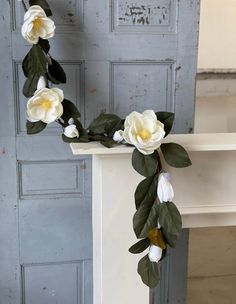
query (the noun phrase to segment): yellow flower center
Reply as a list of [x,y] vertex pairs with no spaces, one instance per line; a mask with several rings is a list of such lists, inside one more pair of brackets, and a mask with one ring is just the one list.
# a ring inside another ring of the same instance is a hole
[[33,25],[34,29],[38,30],[40,27],[41,26],[39,18],[38,18],[33,21]]
[[51,108],[51,104],[50,100],[43,100],[43,103],[42,101],[41,105],[45,110],[49,110]]
[[148,140],[151,136],[150,132],[148,130],[144,129],[140,130],[138,133],[138,137],[139,135],[142,139],[143,140]]

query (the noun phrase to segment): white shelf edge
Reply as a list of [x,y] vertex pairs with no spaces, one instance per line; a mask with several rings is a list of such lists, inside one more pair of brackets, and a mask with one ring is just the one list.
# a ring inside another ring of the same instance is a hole
[[[180,134],[168,135],[168,137],[164,139],[163,143],[174,142],[180,144],[186,148],[186,150],[191,151],[236,151],[236,133],[210,133],[208,134]],[[105,147],[97,142],[92,142],[88,143],[71,143],[70,145],[73,155],[91,155],[96,154],[100,155],[115,154],[131,154],[134,148],[121,145],[110,149]]]
[[230,213],[228,214],[236,213],[236,205],[223,205],[219,206],[215,205],[210,206],[205,205],[207,206],[198,206],[200,207],[192,206],[193,207],[189,206],[187,207],[181,206],[183,207],[179,206],[178,208],[182,216],[183,215],[193,215],[211,214],[211,215],[218,214],[225,214]]

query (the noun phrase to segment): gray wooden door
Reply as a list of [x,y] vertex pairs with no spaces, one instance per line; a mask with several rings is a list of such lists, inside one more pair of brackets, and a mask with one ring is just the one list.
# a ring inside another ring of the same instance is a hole
[[[21,94],[24,78],[21,68],[21,62],[29,47],[19,33],[24,12],[19,1],[0,0],[0,72],[1,76],[0,89],[1,94],[0,111],[0,297],[0,304],[92,304],[92,271],[91,182],[91,160],[85,157],[77,158],[72,156],[69,146],[61,142],[57,125],[52,125],[38,136],[26,136],[25,121],[25,99]],[[68,75],[68,83],[62,87],[67,98],[73,100],[81,110],[83,120],[86,124],[101,111],[114,112],[123,116],[134,110],[142,110],[147,109],[176,111],[175,132],[191,132],[193,127],[195,74],[196,70],[197,37],[199,1],[181,0],[50,0],[57,28],[57,35],[52,41],[52,55],[62,63]]]

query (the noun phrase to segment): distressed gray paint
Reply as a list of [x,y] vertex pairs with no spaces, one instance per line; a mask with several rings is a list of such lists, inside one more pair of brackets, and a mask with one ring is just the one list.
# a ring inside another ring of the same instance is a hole
[[[21,93],[24,78],[20,67],[22,60],[29,48],[28,44],[21,38],[20,31],[24,13],[18,1],[3,0],[0,4],[0,37],[2,42],[0,48],[1,83],[0,124],[0,171],[1,175],[0,220],[0,303],[9,304],[54,303],[75,304],[92,304],[91,188],[91,162],[89,158],[76,158],[72,156],[69,146],[63,143],[58,135],[58,128],[54,123],[38,136],[26,136],[25,123],[25,106],[26,100]],[[57,25],[57,34],[52,41],[52,55],[61,61],[67,73],[69,81],[67,85],[62,86],[66,96],[78,105],[82,114],[82,120],[87,123],[102,110],[109,112],[114,111],[123,116],[135,109],[140,111],[150,107],[156,110],[171,110],[176,112],[175,132],[190,132],[193,126],[194,100],[199,2],[188,0],[156,0],[134,1],[114,0],[110,1],[50,0]],[[170,258],[169,264],[173,273],[161,282],[166,286],[158,295],[159,303],[165,303],[165,293],[169,290],[168,296],[172,303],[184,303],[184,299],[175,296],[184,293],[185,280],[181,280],[181,285],[173,284],[177,274],[175,267],[174,258]],[[182,260],[184,270],[186,260]],[[178,290],[172,286],[180,286]]]

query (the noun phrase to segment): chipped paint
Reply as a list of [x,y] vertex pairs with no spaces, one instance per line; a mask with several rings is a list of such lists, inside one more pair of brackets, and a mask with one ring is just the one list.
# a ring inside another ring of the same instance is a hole
[[170,0],[160,0],[156,1],[152,0],[146,1],[129,1],[119,1],[118,6],[118,21],[119,25],[147,25],[166,26],[170,25],[170,4],[171,6]]

